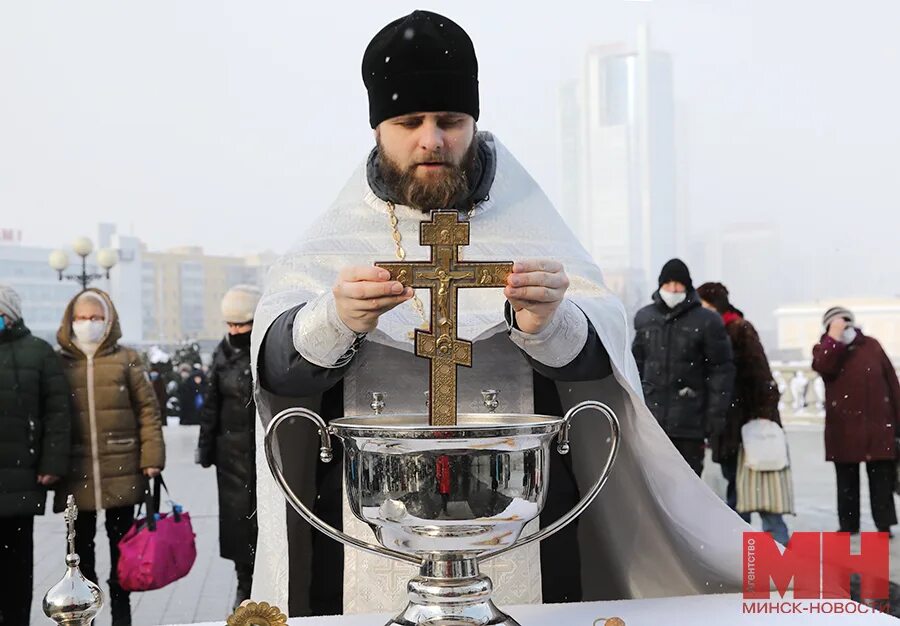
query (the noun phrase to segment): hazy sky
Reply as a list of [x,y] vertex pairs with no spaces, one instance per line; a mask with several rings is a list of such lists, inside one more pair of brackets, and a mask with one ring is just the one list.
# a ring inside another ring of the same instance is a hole
[[326,207],[372,143],[360,70],[361,55],[369,39],[384,24],[416,7],[440,11],[464,26],[475,42],[481,67],[482,128],[494,131],[507,143],[554,199],[559,199],[557,96],[561,82],[579,75],[584,52],[591,44],[633,41],[637,24],[649,20],[654,47],[672,53],[679,118],[686,125],[678,148],[688,165],[687,196],[695,235],[731,222],[775,222],[801,255],[828,252],[898,265],[900,106],[900,48],[896,35],[900,6],[895,0],[706,0],[506,2],[495,1],[318,3],[209,1],[133,3],[77,1],[0,3],[0,227],[22,228],[27,244],[61,245],[80,232],[93,235],[97,221],[115,221],[156,248],[198,243],[211,252],[283,251],[311,219]]

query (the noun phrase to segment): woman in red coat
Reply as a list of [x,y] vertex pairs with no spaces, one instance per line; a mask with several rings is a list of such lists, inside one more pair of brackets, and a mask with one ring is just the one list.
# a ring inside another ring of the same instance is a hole
[[877,530],[890,533],[890,526],[897,523],[893,494],[895,479],[895,438],[900,420],[900,387],[894,367],[879,343],[873,338],[865,336],[856,326],[853,314],[845,308],[835,307],[827,311],[823,319],[825,334],[813,350],[813,369],[823,377],[826,391],[826,411],[825,434],[826,460],[834,462],[837,480],[840,531],[855,533],[860,531],[859,464],[865,461],[869,482],[872,514]]

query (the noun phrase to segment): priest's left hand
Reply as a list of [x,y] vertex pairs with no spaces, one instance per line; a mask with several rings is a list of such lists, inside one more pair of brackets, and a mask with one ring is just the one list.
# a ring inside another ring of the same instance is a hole
[[525,260],[514,263],[512,272],[507,279],[507,285],[503,292],[509,301],[516,315],[516,324],[521,331],[528,334],[537,334],[550,323],[563,300],[570,282],[561,263],[550,260]]

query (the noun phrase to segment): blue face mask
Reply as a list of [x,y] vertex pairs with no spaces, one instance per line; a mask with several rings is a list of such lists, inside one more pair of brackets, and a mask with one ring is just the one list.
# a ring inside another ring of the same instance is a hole
[[0,332],[2,332],[6,330],[6,321],[4,316],[0,316]]

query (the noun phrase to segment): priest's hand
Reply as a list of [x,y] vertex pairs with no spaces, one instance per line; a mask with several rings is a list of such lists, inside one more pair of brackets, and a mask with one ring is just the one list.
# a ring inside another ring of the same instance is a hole
[[351,266],[341,270],[337,281],[332,290],[338,315],[346,326],[356,333],[369,333],[377,327],[378,318],[398,305],[412,298],[414,294],[413,288],[404,288],[400,282],[390,280],[390,273],[386,270],[372,266]]
[[551,260],[526,260],[514,263],[513,271],[508,278],[504,292],[515,313],[517,327],[523,332],[529,334],[537,334],[549,324],[563,300],[569,284],[569,280],[562,264]]

